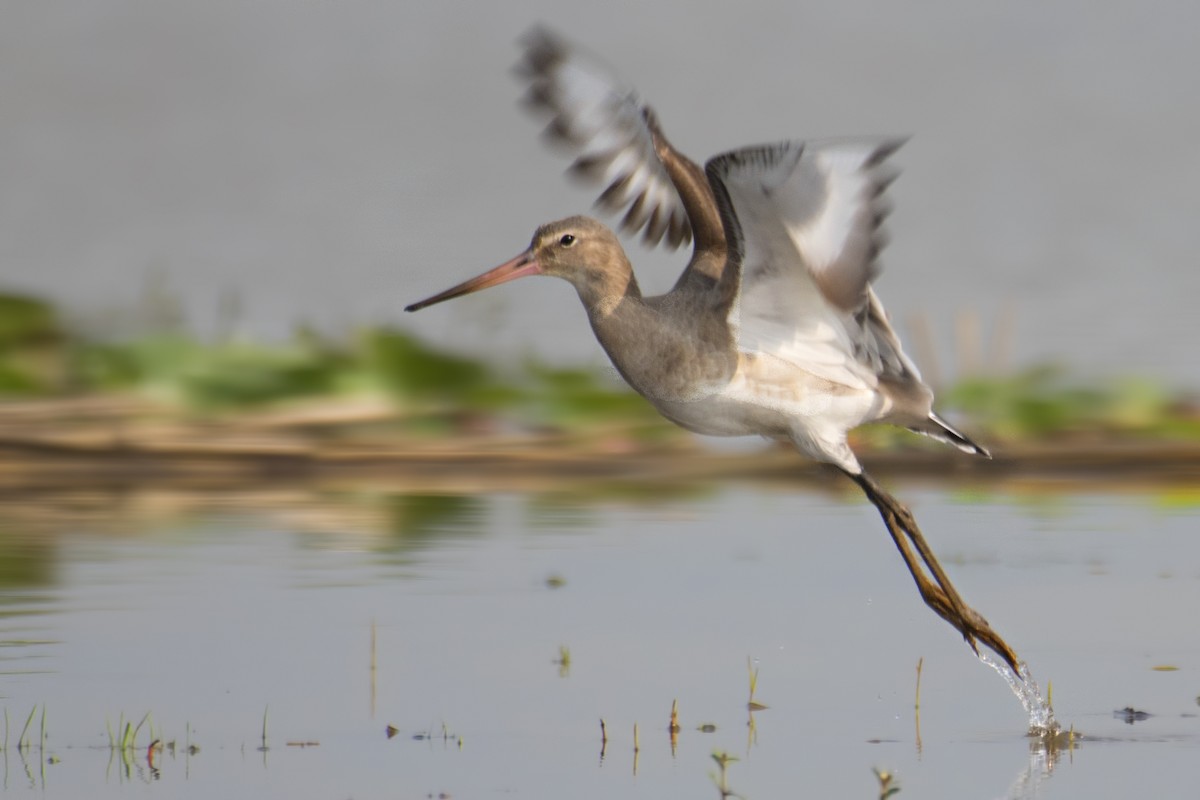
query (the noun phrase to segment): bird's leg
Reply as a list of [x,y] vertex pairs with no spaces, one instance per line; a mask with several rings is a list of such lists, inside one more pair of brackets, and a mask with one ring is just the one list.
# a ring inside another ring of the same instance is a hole
[[865,473],[861,473],[856,479],[868,497],[881,513],[889,530],[896,526],[908,536],[916,550],[953,607],[964,615],[968,608],[942,568],[939,562],[924,538],[910,510]]
[[[847,475],[856,482],[879,512],[910,573],[913,577],[924,602],[940,616],[956,628],[978,655],[978,639],[1004,660],[1015,672],[1019,672],[1017,656],[1006,642],[992,630],[986,619],[963,601],[923,536],[911,512],[895,498],[865,473],[851,473],[847,471]],[[921,563],[934,577],[931,581]],[[920,562],[913,552],[915,546]]]

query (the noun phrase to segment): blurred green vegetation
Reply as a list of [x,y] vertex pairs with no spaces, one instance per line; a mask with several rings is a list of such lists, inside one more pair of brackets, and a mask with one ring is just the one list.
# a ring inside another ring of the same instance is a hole
[[190,413],[231,413],[261,409],[289,402],[325,398],[334,402],[356,396],[384,396],[396,409],[398,422],[413,431],[439,432],[477,426],[481,420],[506,420],[526,428],[560,430],[612,424],[647,437],[666,435],[674,429],[635,394],[606,380],[605,376],[575,368],[558,368],[531,361],[507,370],[431,347],[403,331],[380,327],[363,328],[337,341],[300,327],[288,341],[270,344],[229,337],[207,343],[186,334],[178,324],[151,326],[144,332],[109,338],[82,335],[61,323],[53,307],[34,299],[0,294],[0,399],[36,399],[120,392],[144,396]]
[[17,395],[36,394],[52,390],[56,377],[45,370],[54,368],[55,357],[66,337],[53,308],[38,300],[21,296],[0,294],[0,395]]
[[[436,349],[397,329],[367,327],[336,341],[300,327],[289,341],[269,345],[227,336],[208,343],[186,334],[178,320],[117,337],[87,336],[64,324],[54,307],[33,298],[0,294],[0,399],[31,399],[121,392],[149,397],[189,413],[235,413],[295,401],[368,395],[387,398],[396,410],[398,423],[410,431],[445,432],[506,424],[530,430],[578,430],[619,428],[641,438],[676,435],[675,429],[625,386],[587,369],[553,367],[532,361],[505,369]],[[1200,438],[1200,411],[1193,400],[1141,379],[1118,380],[1102,385],[1081,384],[1056,367],[1041,366],[1007,376],[965,380],[941,393],[939,406],[988,439],[1009,441],[1054,436]],[[913,439],[905,432],[871,428],[859,438],[877,447]]]
[[963,381],[940,395],[941,402],[982,426],[989,434],[999,439],[1016,440],[1052,436],[1131,436],[1161,438],[1200,438],[1200,412],[1195,402],[1144,379],[1122,378],[1100,385],[1081,384],[1059,366],[1041,365],[1001,378],[976,378]]

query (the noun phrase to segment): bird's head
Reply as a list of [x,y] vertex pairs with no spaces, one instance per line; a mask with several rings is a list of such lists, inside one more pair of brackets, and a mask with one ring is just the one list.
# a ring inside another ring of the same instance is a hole
[[407,306],[405,311],[416,311],[431,305],[530,275],[549,275],[563,278],[575,286],[584,302],[590,308],[603,303],[608,296],[618,300],[633,277],[630,267],[616,235],[600,222],[585,216],[574,216],[538,227],[528,249],[512,259],[476,277],[419,302]]

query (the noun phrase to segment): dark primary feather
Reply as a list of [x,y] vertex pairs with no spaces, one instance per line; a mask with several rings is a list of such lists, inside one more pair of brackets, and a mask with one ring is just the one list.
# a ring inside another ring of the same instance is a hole
[[523,53],[515,73],[529,85],[525,97],[526,107],[551,115],[544,136],[577,155],[568,173],[589,183],[605,186],[596,204],[612,214],[625,213],[619,227],[629,234],[641,233],[643,242],[651,247],[663,241],[671,250],[691,241],[688,218],[676,190],[655,152],[652,136],[643,116],[645,108],[633,90],[625,86],[601,61],[566,43],[544,28],[535,28],[522,39]]

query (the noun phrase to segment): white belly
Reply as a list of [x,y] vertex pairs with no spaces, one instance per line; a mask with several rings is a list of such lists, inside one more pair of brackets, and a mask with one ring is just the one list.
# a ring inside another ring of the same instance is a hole
[[707,435],[722,436],[755,435],[789,440],[812,458],[848,466],[855,462],[845,442],[847,432],[860,425],[880,418],[886,411],[883,397],[874,390],[834,384],[779,360],[768,357],[746,357],[729,383],[698,399],[684,402],[649,399],[665,417],[688,430]]

